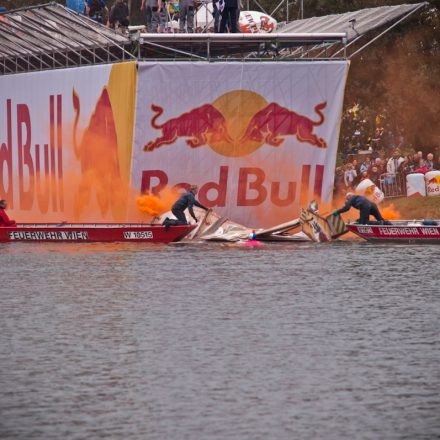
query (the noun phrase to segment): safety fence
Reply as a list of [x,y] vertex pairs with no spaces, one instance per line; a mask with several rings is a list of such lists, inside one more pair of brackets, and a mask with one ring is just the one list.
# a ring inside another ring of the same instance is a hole
[[422,173],[398,174],[390,174],[386,173],[381,175],[379,181],[379,187],[383,194],[383,198],[389,198],[405,196],[411,197],[414,196],[440,196],[440,171],[438,170],[427,171],[426,175]]
[[385,198],[400,197],[407,195],[406,184],[406,175],[402,174],[393,174],[385,173],[380,176],[379,182],[381,191],[383,192]]

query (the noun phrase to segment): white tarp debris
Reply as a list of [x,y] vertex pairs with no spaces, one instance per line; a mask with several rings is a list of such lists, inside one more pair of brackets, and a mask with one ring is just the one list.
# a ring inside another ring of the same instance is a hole
[[[198,220],[196,228],[182,240],[183,242],[194,241],[239,242],[247,241],[253,235],[257,241],[280,242],[302,242],[306,241],[325,242],[334,239],[348,231],[341,217],[338,216],[334,218],[330,216],[326,218],[319,216],[317,203],[313,200],[307,209],[302,210],[300,218],[283,223],[267,229],[254,230],[234,222],[227,218],[221,216],[211,209],[207,211],[196,207],[192,207]],[[166,218],[174,219],[173,214],[169,211],[154,219],[152,223],[162,224]],[[196,223],[187,210],[185,212],[188,223],[192,224]],[[297,230],[302,226],[302,232]]]

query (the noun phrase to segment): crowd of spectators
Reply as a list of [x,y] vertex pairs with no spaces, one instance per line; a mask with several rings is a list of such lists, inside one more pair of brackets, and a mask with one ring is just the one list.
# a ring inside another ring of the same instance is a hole
[[[148,32],[153,33],[162,33],[174,30],[170,27],[171,20],[179,19],[179,33],[193,33],[195,29],[194,26],[194,19],[197,8],[201,0],[142,0],[140,9],[145,15],[145,24]],[[107,6],[107,0],[84,0],[84,13],[95,21],[106,25],[116,29],[123,29],[129,26],[129,11],[127,0],[116,0],[110,10]],[[212,0],[213,6],[213,32],[227,32],[236,33],[240,32],[238,23],[240,10],[240,0]]]
[[422,151],[406,142],[404,129],[393,128],[386,122],[386,111],[382,111],[378,115],[370,114],[359,106],[355,105],[345,111],[342,121],[341,132],[340,158],[344,164],[336,168],[334,184],[335,192],[341,194],[354,190],[362,180],[369,179],[380,188],[397,182],[400,186],[395,189],[401,193],[396,195],[404,195],[406,190],[406,175],[412,173],[426,173],[433,170],[440,170],[440,151],[433,150],[425,155]]

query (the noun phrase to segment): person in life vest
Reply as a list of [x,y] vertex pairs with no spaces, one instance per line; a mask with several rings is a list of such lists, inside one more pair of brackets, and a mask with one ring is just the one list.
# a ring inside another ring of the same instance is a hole
[[180,224],[188,224],[184,212],[184,210],[188,208],[190,214],[197,223],[198,220],[194,214],[193,207],[194,205],[207,211],[208,209],[197,201],[195,197],[198,191],[198,185],[191,185],[190,189],[175,202],[171,209],[172,213],[176,217]]
[[7,209],[7,204],[6,200],[2,199],[1,201],[0,199],[0,227],[5,226],[12,227],[10,226],[14,227],[16,226],[16,222],[14,220],[10,220],[8,216],[5,211],[6,207]]
[[383,218],[376,204],[372,202],[365,197],[364,196],[356,195],[352,192],[348,192],[345,199],[346,203],[341,209],[333,211],[333,215],[336,216],[344,212],[347,212],[352,206],[360,211],[360,218],[356,221],[361,224],[368,224],[370,215],[373,215],[376,219],[376,220],[382,224],[391,224]]

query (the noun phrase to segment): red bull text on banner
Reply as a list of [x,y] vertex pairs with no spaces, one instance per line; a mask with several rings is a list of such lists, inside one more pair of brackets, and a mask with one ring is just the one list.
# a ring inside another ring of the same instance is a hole
[[[127,194],[125,190],[129,185],[133,131],[136,63],[121,63],[116,65],[98,66],[0,77],[0,197],[8,200],[12,215],[21,221],[103,221],[124,221],[126,216]],[[26,86],[30,81],[34,85],[31,89]]]
[[[158,194],[167,186],[185,189],[195,182],[200,188],[198,196],[204,204],[237,221],[258,227],[289,219],[298,214],[301,205],[316,197],[328,202],[331,198],[340,118],[347,66],[346,62],[301,63],[288,65],[271,63],[229,63],[213,65],[208,63],[172,63],[159,65],[152,63],[140,63],[138,71],[138,92],[136,104],[135,146],[132,165],[132,185],[142,191]],[[173,92],[168,95],[161,92],[161,85],[167,78],[172,78]]]

